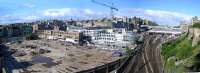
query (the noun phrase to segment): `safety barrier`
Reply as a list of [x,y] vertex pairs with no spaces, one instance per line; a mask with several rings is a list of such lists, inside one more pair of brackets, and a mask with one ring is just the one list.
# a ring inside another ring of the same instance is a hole
[[120,59],[119,59],[110,63],[100,66],[97,66],[97,67],[86,70],[81,71],[79,72],[75,72],[78,73],[108,73],[115,70],[119,68],[120,66],[124,61],[127,57],[125,57]]

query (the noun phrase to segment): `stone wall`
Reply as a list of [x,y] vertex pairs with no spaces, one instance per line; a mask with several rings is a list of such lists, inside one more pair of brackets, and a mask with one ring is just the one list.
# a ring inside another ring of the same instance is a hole
[[193,39],[192,40],[192,45],[196,45],[198,42],[199,40],[200,42],[200,29],[198,28],[190,28],[189,31],[189,38]]

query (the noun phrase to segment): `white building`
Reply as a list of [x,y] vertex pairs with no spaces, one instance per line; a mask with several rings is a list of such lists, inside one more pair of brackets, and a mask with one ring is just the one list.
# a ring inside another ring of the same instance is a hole
[[106,29],[94,29],[96,30],[92,29],[85,29],[81,31],[83,32],[83,34],[87,36],[93,36],[99,32],[103,31],[104,30]]
[[124,47],[131,46],[134,42],[135,37],[135,33],[131,32],[124,31],[126,30],[124,29],[99,29],[95,30],[91,30],[83,31],[84,34],[88,36],[91,36],[92,38],[92,42],[97,46],[99,46],[103,48],[107,48],[106,47],[110,49],[120,49]]

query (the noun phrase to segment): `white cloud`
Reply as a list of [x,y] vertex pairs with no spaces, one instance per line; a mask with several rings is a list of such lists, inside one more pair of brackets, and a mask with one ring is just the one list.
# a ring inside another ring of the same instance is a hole
[[192,17],[190,16],[185,14],[174,12],[165,11],[155,10],[144,10],[147,12],[145,12],[147,15],[161,17],[161,18],[165,17],[170,18],[175,18],[173,17],[178,18],[182,18],[186,20],[190,19]]
[[21,18],[23,20],[36,20],[40,18],[41,17],[31,15],[30,16],[26,16]]
[[129,9],[125,9],[121,10],[121,12],[117,15],[122,16],[136,16],[148,19],[154,21],[155,21],[160,24],[163,25],[169,25],[167,24],[173,25],[177,25],[182,21],[190,21],[190,20],[192,16],[190,15],[185,14],[176,12],[169,11],[157,10],[147,10],[139,8],[131,8]]
[[42,13],[44,16],[51,17],[73,17],[88,18],[101,17],[105,17],[109,14],[106,13],[94,11],[90,9],[83,9],[69,8],[62,8],[58,9],[49,9],[42,11]]
[[36,7],[35,6],[35,5],[27,3],[23,4],[23,6],[30,8]]
[[84,9],[83,11],[87,14],[92,15],[97,14],[95,12],[89,9]]
[[30,13],[31,14],[10,14],[2,16],[0,16],[0,22],[2,23],[6,23],[19,22],[32,21],[42,19],[48,19],[50,18],[53,19],[51,18],[55,19],[66,18],[81,19],[95,19],[105,17],[106,17],[110,14],[104,12],[100,12],[94,11],[90,9],[85,9],[69,8],[60,8],[58,9],[50,9],[42,10]]
[[[0,20],[1,22],[4,21],[4,22],[6,21],[10,22],[9,21],[13,22],[16,21],[27,21],[43,19],[54,18],[54,19],[61,18],[70,18],[87,19],[93,19],[105,17],[110,17],[110,11],[95,11],[90,9],[86,9],[68,8],[60,8],[58,9],[49,9],[37,11],[30,14],[19,14],[11,15],[13,14],[2,16],[0,16]],[[123,8],[125,9],[120,9],[120,11],[119,12],[115,12],[115,14],[117,17],[128,16],[132,17],[135,16],[151,20],[156,22],[162,25],[170,24],[171,25],[177,25],[182,21],[188,21],[190,20],[192,16],[186,14],[175,12],[166,11],[158,10],[147,10],[139,8],[126,8],[128,9]]]
[[0,25],[2,22],[3,24],[6,23],[10,23],[23,22],[27,22],[37,20],[41,19],[40,18],[40,16],[32,15],[28,15],[18,14],[14,15],[16,14],[11,14],[9,15],[8,13],[7,15],[1,16],[0,17],[0,23],[1,21]]
[[70,8],[63,8],[61,9],[50,9],[44,10],[43,15],[47,16],[51,16],[55,17],[60,16],[71,15],[74,11],[75,13],[75,10]]

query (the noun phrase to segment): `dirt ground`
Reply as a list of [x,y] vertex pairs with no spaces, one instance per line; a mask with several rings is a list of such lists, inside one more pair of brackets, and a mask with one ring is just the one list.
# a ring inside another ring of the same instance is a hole
[[[15,59],[19,62],[23,62],[25,61],[32,64],[25,69],[33,73],[71,73],[92,68],[114,61],[120,58],[121,57],[113,57],[111,51],[105,50],[90,46],[72,46],[74,45],[69,46],[63,45],[62,42],[55,40],[31,40],[27,41],[27,40],[20,43],[14,43],[10,45],[9,44],[10,49],[17,49],[18,51],[22,51],[27,54],[23,56],[16,56]],[[33,54],[32,52],[35,51],[37,52],[40,49],[42,49],[50,51],[50,52],[40,54],[40,53]],[[34,46],[35,47],[30,47],[30,46]]]

